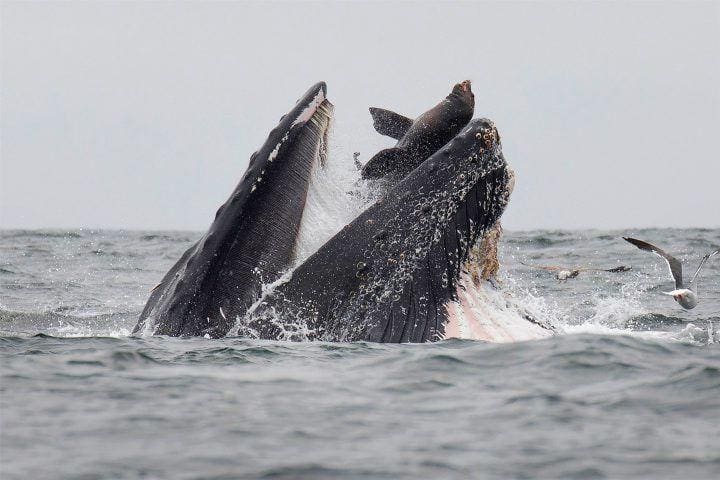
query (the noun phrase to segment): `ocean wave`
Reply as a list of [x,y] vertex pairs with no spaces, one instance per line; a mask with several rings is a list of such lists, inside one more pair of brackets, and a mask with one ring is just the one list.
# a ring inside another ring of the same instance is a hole
[[137,318],[138,313],[129,312],[98,314],[73,315],[62,313],[62,308],[58,311],[54,310],[39,312],[21,312],[0,308],[0,335],[35,335],[39,333],[62,337],[82,337],[105,336],[121,337],[129,335]]
[[82,230],[58,230],[50,229],[48,230],[0,230],[0,237],[9,239],[16,238],[49,238],[53,239],[58,238],[69,238],[71,239],[82,238]]

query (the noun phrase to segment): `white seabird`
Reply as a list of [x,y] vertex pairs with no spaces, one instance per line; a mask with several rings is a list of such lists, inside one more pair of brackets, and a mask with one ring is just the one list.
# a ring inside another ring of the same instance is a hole
[[644,241],[627,237],[622,237],[628,242],[634,245],[639,249],[651,252],[663,258],[667,263],[675,282],[675,290],[668,292],[661,292],[673,297],[680,306],[688,310],[693,308],[697,305],[698,301],[697,289],[694,283],[697,278],[700,271],[709,258],[720,253],[720,248],[714,251],[705,255],[702,259],[695,273],[687,286],[684,285],[682,275],[682,265],[679,260],[657,247]]
[[546,271],[555,272],[556,279],[560,281],[565,281],[568,279],[577,277],[582,272],[609,272],[614,273],[631,271],[632,267],[622,265],[614,268],[606,269],[583,267],[575,267],[571,268],[551,265],[540,265],[528,264],[521,261],[521,264],[532,268],[546,270]]

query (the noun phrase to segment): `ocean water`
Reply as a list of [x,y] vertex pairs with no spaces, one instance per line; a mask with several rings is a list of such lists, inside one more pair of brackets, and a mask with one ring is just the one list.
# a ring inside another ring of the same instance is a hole
[[[682,230],[506,232],[501,248],[501,285],[522,305],[561,332],[549,339],[504,345],[457,339],[422,345],[388,345],[364,343],[288,343],[229,338],[219,340],[129,336],[150,290],[200,232],[72,231],[0,231],[0,477],[4,479],[202,479],[265,478],[271,479],[662,478],[703,479],[720,478],[720,305],[720,258],[716,257],[701,272],[699,306],[686,312],[661,293],[673,287],[662,260],[636,249],[619,238],[629,234],[662,245],[686,262],[686,275],[693,272],[701,256],[720,244],[719,229]],[[578,278],[559,283],[550,272],[529,268],[520,262],[610,268],[624,263],[634,269],[624,273],[582,272]]]

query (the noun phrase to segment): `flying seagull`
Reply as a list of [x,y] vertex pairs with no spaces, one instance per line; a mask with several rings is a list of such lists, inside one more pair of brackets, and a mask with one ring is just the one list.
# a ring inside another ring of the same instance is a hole
[[582,267],[572,268],[568,268],[559,266],[545,265],[536,265],[519,262],[522,264],[529,267],[554,272],[557,280],[561,281],[565,281],[570,278],[575,278],[582,272],[586,272],[590,271],[595,272],[611,272],[613,273],[630,271],[632,267],[623,265],[609,269],[587,268]]
[[668,292],[661,292],[673,297],[682,307],[689,310],[695,307],[699,301],[694,283],[700,271],[709,258],[720,253],[720,248],[714,251],[705,255],[702,259],[696,271],[687,287],[684,285],[682,275],[682,265],[679,260],[657,247],[644,241],[632,238],[622,237],[628,242],[634,245],[639,249],[651,252],[663,258],[667,263],[675,282],[675,290]]

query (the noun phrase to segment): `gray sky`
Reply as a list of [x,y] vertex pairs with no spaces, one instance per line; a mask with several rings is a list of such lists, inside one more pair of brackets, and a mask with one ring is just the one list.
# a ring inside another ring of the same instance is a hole
[[413,117],[439,102],[458,80],[473,79],[477,115],[493,119],[499,128],[506,156],[519,178],[505,218],[506,229],[661,226],[720,227],[720,153],[720,2],[642,3],[395,3],[391,4],[103,3],[2,3],[0,228],[99,227],[159,229],[205,229],[244,171],[251,153],[260,146],[279,119],[312,83],[325,79],[336,116],[334,153],[343,158],[358,149],[365,158],[393,142],[373,132],[367,106],[383,106]]

